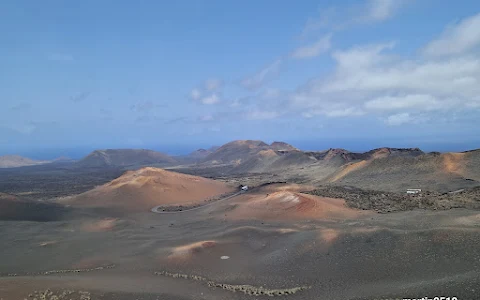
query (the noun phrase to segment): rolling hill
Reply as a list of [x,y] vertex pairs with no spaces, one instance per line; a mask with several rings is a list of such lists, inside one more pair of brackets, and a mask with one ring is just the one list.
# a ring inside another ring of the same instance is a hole
[[84,158],[77,162],[77,165],[83,167],[125,167],[129,166],[156,165],[172,165],[178,163],[175,159],[163,153],[144,149],[108,149],[104,150],[95,150]]
[[270,145],[261,141],[247,140],[241,140],[228,143],[206,157],[202,165],[229,165],[228,170],[224,174],[240,174],[265,173],[276,174],[280,180],[309,183],[319,185],[348,185],[363,188],[399,192],[403,192],[409,188],[418,188],[441,192],[446,192],[480,185],[480,150],[476,150],[459,153],[426,153],[417,148],[392,148],[386,147],[374,149],[366,152],[353,152],[339,148],[333,148],[323,151],[302,151],[292,146],[282,142],[275,142]]
[[[183,173],[215,178],[220,176],[247,177],[251,175],[264,177],[264,182],[271,180],[323,185],[352,186],[360,188],[404,193],[407,188],[417,188],[440,192],[445,192],[480,186],[480,150],[455,153],[424,152],[417,148],[395,148],[383,147],[364,152],[353,152],[339,148],[332,148],[322,151],[303,151],[283,142],[274,142],[270,144],[257,140],[239,140],[230,142],[218,148],[200,149],[184,156],[172,157],[162,153],[143,149],[111,149],[94,151],[73,165],[88,168],[136,169],[144,166],[167,167]],[[46,163],[15,157],[8,160],[12,166],[12,161],[16,161],[17,165]]]
[[404,191],[409,188],[418,188],[443,192],[452,191],[457,189],[473,187],[480,185],[480,150],[461,153],[421,153],[417,150],[387,152],[382,149],[371,153],[367,158],[346,163],[328,177],[324,182],[340,185],[349,185],[363,188],[392,191]]
[[253,154],[232,168],[231,173],[265,173],[284,169],[285,171],[289,168],[297,168],[311,164],[317,160],[313,156],[298,150],[286,151],[275,151],[270,149],[268,150],[262,150],[257,153]]
[[3,156],[0,156],[0,168],[11,168],[36,165],[48,163],[51,161],[47,161],[35,160],[17,155],[7,155]]
[[251,140],[239,140],[230,142],[220,147],[215,151],[207,156],[204,161],[205,163],[216,164],[238,164],[263,150],[269,150],[269,145],[261,141]]
[[223,194],[232,192],[236,189],[222,182],[196,176],[188,175],[172,172],[157,168],[148,167],[133,171],[128,171],[118,178],[108,183],[89,191],[69,199],[67,203],[81,207],[102,207],[115,208],[122,211],[147,211],[155,206],[169,204],[191,204],[198,203]]
[[240,140],[225,144],[216,151],[206,156],[203,162],[204,165],[215,165],[224,164],[231,165],[231,169],[229,173],[233,174],[256,173],[265,173],[278,171],[282,170],[286,172],[297,169],[303,169],[309,167],[323,168],[328,166],[329,172],[326,176],[342,168],[342,166],[347,165],[352,162],[370,161],[378,158],[391,157],[416,157],[424,154],[419,148],[381,148],[362,153],[351,152],[347,150],[338,148],[333,148],[323,151],[302,151],[284,142],[274,142],[270,145],[262,141],[248,140]]

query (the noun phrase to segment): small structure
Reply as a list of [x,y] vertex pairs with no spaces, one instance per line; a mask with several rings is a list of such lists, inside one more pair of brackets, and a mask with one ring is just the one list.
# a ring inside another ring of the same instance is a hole
[[247,191],[248,190],[248,186],[242,186],[241,189],[243,191]]
[[461,189],[457,190],[448,192],[448,194],[452,194],[450,195],[461,193],[465,191],[465,189]]
[[407,189],[406,193],[409,194],[417,194],[421,192],[421,189]]

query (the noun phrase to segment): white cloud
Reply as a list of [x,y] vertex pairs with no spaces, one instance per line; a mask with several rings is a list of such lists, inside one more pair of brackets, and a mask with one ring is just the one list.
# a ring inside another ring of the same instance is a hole
[[[427,122],[430,118],[426,115],[421,113],[414,113],[402,112],[404,113],[399,113],[388,116],[384,121],[386,125],[391,126],[398,126],[406,124],[419,124]],[[445,117],[441,117],[439,118],[443,118]]]
[[368,4],[368,12],[367,16],[368,20],[373,21],[383,21],[393,16],[397,9],[401,6],[404,1],[400,0],[370,0]]
[[442,115],[445,120],[456,115],[462,115],[462,111],[467,111],[480,108],[480,60],[479,56],[463,55],[446,58],[439,60],[428,57],[409,59],[403,59],[399,56],[391,53],[395,51],[395,43],[384,43],[375,45],[355,46],[350,49],[334,52],[332,56],[336,62],[336,67],[330,75],[312,80],[299,88],[289,97],[289,108],[292,112],[301,114],[305,117],[320,115],[331,117],[358,115],[362,114],[375,116],[381,119],[385,119],[388,112],[392,115],[386,119],[386,124],[392,125],[400,123],[426,121],[441,121],[433,115]]
[[338,51],[334,52],[332,56],[336,61],[338,65],[338,70],[339,72],[343,70],[347,72],[351,72],[353,70],[359,70],[384,63],[387,57],[380,55],[386,50],[392,49],[395,45],[394,41],[389,43],[373,44],[375,45],[357,46],[352,48],[346,51]]
[[190,92],[190,96],[193,100],[197,100],[200,99],[201,95],[201,93],[199,89],[195,88]]
[[231,107],[244,107],[248,105],[251,101],[254,96],[255,95],[249,95],[247,96],[234,98],[233,100],[230,100],[228,105]]
[[371,110],[383,111],[387,111],[407,109],[416,109],[425,110],[425,111],[438,109],[438,102],[435,98],[430,95],[424,94],[411,94],[413,95],[397,96],[384,96],[365,102],[365,108]]
[[218,103],[220,100],[216,93],[205,97],[200,100],[201,103],[208,105],[210,105]]
[[220,98],[214,91],[220,92],[223,83],[221,79],[211,78],[206,80],[200,87],[196,87],[191,90],[189,95],[192,100],[197,101],[203,104],[215,104],[220,102]]
[[277,118],[280,114],[278,112],[272,111],[252,110],[246,114],[246,118],[250,120],[265,120]]
[[249,77],[248,77],[241,81],[242,86],[243,86],[248,89],[256,89],[262,86],[266,81],[271,80],[273,76],[274,78],[279,73],[282,62],[282,61],[283,60],[279,59],[269,65],[259,71],[255,74]]
[[[345,52],[341,55],[334,55],[338,64],[337,72],[324,84],[317,86],[322,92],[344,92],[351,91],[364,92],[401,91],[407,94],[414,93],[429,94],[435,96],[457,96],[470,97],[478,95],[480,87],[477,83],[480,79],[480,59],[473,57],[461,57],[438,61],[430,60],[423,61],[395,60],[380,51],[373,51],[367,50],[363,52],[356,49]],[[371,48],[382,49],[382,46]]]
[[323,28],[327,28],[332,23],[336,16],[336,12],[337,12],[335,7],[331,7],[324,10],[321,10],[318,17],[316,18],[309,18],[306,23],[302,31],[301,37],[305,37],[309,35],[310,33],[314,32]]
[[331,38],[332,34],[327,34],[311,45],[298,48],[293,52],[291,56],[294,58],[300,59],[309,58],[315,57],[329,50],[331,46]]
[[480,45],[480,13],[465,19],[454,25],[450,26],[436,39],[431,42],[425,47],[424,52],[426,55],[439,56],[461,54],[470,50]]
[[301,115],[305,118],[309,119],[314,117],[316,115],[311,112],[303,112]]
[[218,79],[214,78],[210,78],[212,79],[207,79],[205,82],[205,89],[208,91],[212,91],[216,90],[220,88],[222,84],[222,81]]
[[323,107],[317,108],[306,111],[301,114],[304,118],[312,118],[319,115],[324,116],[331,118],[347,117],[360,116],[365,114],[365,112],[359,108],[355,107],[342,107],[334,105],[327,104]]
[[347,107],[349,108],[341,109],[336,109],[328,111],[328,110],[323,113],[328,117],[340,117],[359,116],[364,114],[364,112],[363,111],[357,108],[353,107]]
[[352,5],[347,5],[335,7],[331,7],[321,10],[319,16],[316,18],[309,18],[306,23],[302,32],[301,36],[304,37],[312,33],[321,29],[337,30],[343,30],[356,25],[376,23],[385,21],[393,17],[399,10],[403,6],[409,1],[406,0],[370,0],[359,3],[354,1]]
[[480,108],[480,95],[479,97],[475,97],[471,99],[465,103],[466,107],[475,108]]
[[409,113],[401,113],[393,115],[392,115],[387,118],[386,120],[386,124],[390,126],[398,126],[403,124],[410,123],[412,122],[412,118]]

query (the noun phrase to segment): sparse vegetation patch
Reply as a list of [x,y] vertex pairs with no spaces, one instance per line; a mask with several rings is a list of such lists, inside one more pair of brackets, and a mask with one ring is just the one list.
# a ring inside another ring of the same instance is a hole
[[89,272],[102,270],[106,269],[110,269],[115,267],[115,265],[111,264],[113,265],[101,266],[93,268],[79,269],[70,269],[58,270],[54,270],[39,272],[14,273],[10,273],[5,275],[0,275],[0,277],[6,277],[27,276],[31,276],[48,275],[57,274],[74,273]]
[[216,288],[221,288],[233,292],[242,292],[245,294],[255,296],[284,296],[291,295],[304,290],[311,288],[310,286],[301,286],[292,288],[278,289],[270,289],[262,287],[258,287],[250,285],[235,285],[223,283],[219,283],[200,276],[177,273],[172,273],[164,271],[159,272],[154,272],[155,275],[161,276],[165,276],[173,278],[179,278],[192,280],[206,282],[209,287]]
[[29,294],[27,300],[91,300],[91,295],[89,292],[85,291],[64,290],[60,291],[53,291],[49,289],[44,290],[46,291],[35,291]]
[[462,190],[456,193],[446,193],[442,194],[435,192],[422,192],[418,194],[411,195],[407,194],[368,190],[350,187],[326,186],[306,193],[319,196],[334,198],[343,198],[349,207],[366,210],[374,210],[381,213],[385,213],[397,211],[403,211],[417,209],[443,210],[455,208],[480,209],[480,187]]

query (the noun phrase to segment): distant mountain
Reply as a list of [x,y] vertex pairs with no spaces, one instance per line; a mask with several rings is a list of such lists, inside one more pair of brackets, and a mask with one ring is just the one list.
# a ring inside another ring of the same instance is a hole
[[209,155],[214,152],[206,149],[201,148],[194,151],[189,154],[188,153],[188,157],[192,158],[193,159],[198,159],[202,160],[206,158]]
[[207,151],[214,152],[220,148],[220,146],[213,146],[209,148],[208,147]]
[[108,149],[104,150],[95,150],[84,158],[77,162],[77,165],[83,167],[122,167],[131,166],[154,165],[158,164],[161,165],[173,165],[177,163],[175,159],[163,153],[144,149]]
[[363,158],[363,155],[359,153],[354,153],[344,149],[338,148],[330,148],[330,149],[322,151],[314,152],[308,152],[318,160],[322,160],[326,161],[337,160],[342,163],[353,160],[358,159],[361,157]]
[[270,173],[283,180],[300,180],[305,183],[320,184],[348,185],[357,187],[392,191],[404,191],[409,188],[418,188],[443,192],[480,185],[480,150],[469,151],[462,153],[426,153],[417,148],[392,148],[386,147],[374,149],[366,152],[353,152],[339,148],[332,148],[322,151],[302,151],[288,144],[281,142],[275,142],[270,145],[262,141],[254,140],[241,140],[228,143],[222,146],[214,152],[207,155],[199,167],[221,165],[228,166],[228,169],[223,168],[223,174]]
[[316,161],[316,158],[304,152],[297,150],[293,150],[289,151],[285,150],[280,150],[276,151],[271,149],[266,150],[262,150],[246,159],[237,165],[232,169],[232,173],[265,173],[296,168],[312,164]]
[[391,191],[403,191],[409,188],[418,188],[445,192],[457,189],[472,187],[480,185],[480,150],[461,153],[425,153],[416,148],[401,149],[393,148],[381,148],[364,153],[364,158],[353,161],[347,162],[325,178],[324,182],[343,185],[348,185],[370,189],[377,189]]
[[393,156],[414,157],[416,157],[425,154],[423,151],[418,148],[393,148],[383,147],[385,148],[380,148],[374,149],[365,153],[364,153],[367,157],[365,158],[377,158]]
[[[278,151],[282,150],[289,151],[297,150],[296,148],[286,143],[280,142],[275,142],[270,145],[262,141],[256,140],[236,140],[228,143],[220,147],[215,151],[207,156],[204,161],[213,164],[219,163],[228,164],[233,164],[238,165],[257,156],[261,157],[266,155],[272,151]],[[270,152],[264,152],[269,150]]]
[[239,140],[225,144],[212,153],[204,150],[195,155],[201,156],[205,156],[203,163],[212,165],[219,164],[229,164],[233,166],[231,173],[257,173],[268,172],[281,169],[302,167],[313,164],[324,164],[327,162],[330,167],[336,166],[340,167],[345,164],[354,161],[376,159],[374,158],[401,156],[415,157],[424,154],[419,148],[381,148],[362,153],[351,152],[347,150],[338,148],[331,148],[325,151],[309,152],[302,151],[287,143],[278,141],[274,142],[270,145],[262,141],[254,140]]
[[205,160],[206,157],[216,151],[219,147],[218,146],[214,146],[207,149],[201,148],[200,148],[186,155],[174,156],[174,158],[177,162],[179,165],[183,165],[196,164]]
[[72,162],[76,160],[73,159],[68,157],[62,156],[60,157],[59,157],[51,161],[51,162],[55,163],[59,162],[57,163],[64,162]]
[[51,161],[45,161],[35,160],[17,155],[7,155],[3,156],[0,156],[0,168],[11,168],[36,165],[48,163]]
[[279,142],[275,141],[268,147],[273,150],[279,151],[283,150],[288,151],[298,150],[298,149],[289,144],[288,144],[284,142]]
[[204,165],[209,165],[224,164],[233,166],[228,173],[265,173],[284,169],[295,168],[311,164],[317,160],[313,154],[301,151],[293,146],[286,143],[277,141],[270,144],[257,140],[238,140],[226,144],[220,147],[214,152],[208,155],[203,162]]
[[331,148],[327,150],[323,151],[315,152],[309,152],[318,160],[333,160],[338,159],[344,163],[352,161],[361,160],[366,160],[370,159],[386,157],[395,156],[404,156],[415,157],[424,154],[424,152],[417,148],[392,148],[384,147],[382,148],[374,149],[367,152],[361,153],[355,152],[351,152],[347,150],[339,148]]

